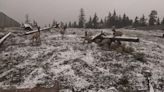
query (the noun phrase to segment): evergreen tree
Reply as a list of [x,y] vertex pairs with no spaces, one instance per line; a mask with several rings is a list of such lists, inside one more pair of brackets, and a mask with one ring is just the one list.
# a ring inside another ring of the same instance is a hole
[[140,18],[140,26],[146,26],[146,19],[144,15]]
[[119,15],[118,22],[118,28],[119,28],[123,27],[123,24],[121,15]]
[[127,19],[126,14],[124,14],[123,17],[122,21],[122,25],[123,27],[127,26],[128,22],[128,17]]
[[64,27],[64,24],[61,20],[60,25],[60,27]]
[[98,20],[99,20],[96,13],[95,13],[92,21],[93,23],[93,28],[98,28]]
[[67,29],[68,26],[67,22],[66,24],[65,22],[64,27],[66,27]]
[[164,17],[161,23],[163,26],[164,24]]
[[112,17],[110,12],[109,12],[107,17],[106,17],[104,21],[106,21],[106,27],[108,28],[112,26],[111,21],[111,17]]
[[138,17],[136,17],[133,24],[134,27],[138,27],[139,26],[139,22]]
[[111,23],[110,27],[113,26],[118,26],[116,25],[117,23],[116,24],[117,15],[115,9],[114,12],[111,18],[110,19],[110,25]]
[[108,28],[107,17],[105,17],[104,20],[104,28]]
[[78,27],[76,21],[73,23],[73,27],[76,28]]
[[52,26],[54,26],[58,23],[54,20],[53,19]]
[[155,24],[157,20],[156,21],[157,15],[157,11],[156,10],[152,10],[149,16],[149,25],[155,25]]
[[68,24],[69,29],[70,28],[72,28],[72,23],[70,21]]
[[101,19],[99,24],[99,28],[104,28],[104,23],[103,19]]
[[114,9],[113,17],[116,17],[116,11]]
[[157,21],[157,25],[160,25],[160,19],[158,17]]
[[85,18],[84,9],[82,7],[80,10],[79,22],[78,26],[80,27],[78,28],[84,28],[85,24]]
[[93,25],[92,21],[92,17],[90,16],[89,20],[86,24],[86,27],[89,28],[93,28],[93,27],[92,23]]
[[29,15],[27,13],[25,16],[25,23],[29,23],[28,24],[30,23]]
[[37,23],[34,19],[33,21],[33,26],[36,27],[39,25]]

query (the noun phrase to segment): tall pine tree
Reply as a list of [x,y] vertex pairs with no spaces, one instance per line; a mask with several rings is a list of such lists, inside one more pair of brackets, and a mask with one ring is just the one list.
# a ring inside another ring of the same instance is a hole
[[95,13],[92,21],[93,23],[93,28],[98,28],[98,19],[99,21],[97,14]]
[[144,15],[140,18],[140,26],[146,26],[146,19]]
[[158,17],[157,21],[157,25],[160,25],[160,19]]
[[138,17],[135,17],[135,19],[133,25],[134,27],[138,27],[139,26],[139,22]]
[[163,26],[164,24],[164,17],[161,23]]
[[110,12],[109,12],[107,17],[106,17],[104,21],[106,21],[106,27],[109,28],[112,26],[111,20],[111,16],[112,17]]
[[78,25],[79,27],[80,28],[84,28],[85,26],[85,16],[84,9],[82,7],[80,10],[79,21]]
[[86,23],[86,27],[89,28],[93,28],[92,19],[91,15],[89,19],[90,20]]
[[149,16],[149,25],[153,26],[154,24],[155,26],[157,19],[156,21],[157,15],[157,11],[156,10],[152,10]]

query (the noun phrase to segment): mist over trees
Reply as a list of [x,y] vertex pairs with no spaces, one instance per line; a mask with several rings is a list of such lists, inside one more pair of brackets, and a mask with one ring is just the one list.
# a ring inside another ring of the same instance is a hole
[[75,22],[70,22],[68,23],[68,27],[73,28],[92,28],[96,29],[101,28],[112,28],[110,27],[114,26],[118,28],[129,27],[141,27],[148,26],[161,25],[163,24],[164,26],[164,17],[162,21],[161,22],[159,17],[158,19],[158,12],[156,10],[152,10],[149,15],[149,16],[146,17],[144,14],[141,16],[136,16],[135,19],[130,19],[126,13],[122,14],[124,15],[117,14],[117,13],[114,9],[113,13],[109,12],[108,15],[103,18],[99,18],[97,15],[97,13],[94,14],[94,16],[90,16],[88,20],[86,18],[85,11],[82,7],[80,10],[80,12],[78,22],[74,21]]

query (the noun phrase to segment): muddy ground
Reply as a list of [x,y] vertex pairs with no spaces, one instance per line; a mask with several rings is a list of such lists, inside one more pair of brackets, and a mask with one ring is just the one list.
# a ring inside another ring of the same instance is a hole
[[[84,29],[67,29],[67,32],[65,36],[64,40],[62,40],[58,30],[53,29],[48,31],[41,32],[41,44],[31,45],[31,35],[23,36],[20,35],[25,32],[22,30],[14,30],[10,29],[10,30],[0,32],[3,35],[9,31],[13,31],[12,35],[8,38],[0,48],[0,87],[9,89],[10,88],[32,88],[38,85],[45,87],[52,87],[57,80],[60,84],[60,92],[72,92],[72,88],[76,91],[83,92],[137,92],[140,90],[147,89],[147,82],[144,76],[143,70],[150,70],[152,75],[150,77],[152,85],[156,92],[160,92],[164,91],[164,53],[164,38],[158,37],[162,35],[163,31],[159,30],[152,30],[148,31],[140,30],[118,29],[118,30],[123,32],[125,36],[136,37],[140,37],[140,43],[127,42],[123,42],[123,44],[135,50],[132,52],[125,52],[119,49],[115,50],[105,50],[101,47],[94,43],[88,44],[82,44],[83,40],[81,37],[84,35]],[[92,36],[98,32],[103,31],[107,34],[111,34],[111,29],[85,29],[89,31]]]

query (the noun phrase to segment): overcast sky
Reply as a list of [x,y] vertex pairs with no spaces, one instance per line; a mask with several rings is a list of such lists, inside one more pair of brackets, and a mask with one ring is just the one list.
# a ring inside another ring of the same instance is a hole
[[62,21],[66,22],[78,20],[78,19],[80,8],[84,8],[86,17],[87,16],[93,16],[96,11],[98,15],[98,16],[103,18],[103,17],[108,15],[109,11],[113,13],[113,10],[116,10],[117,14],[121,14],[126,13],[130,18],[134,18],[136,16],[142,16],[144,13],[147,17],[150,12],[150,11],[155,9],[156,10],[158,11],[158,15],[161,19],[162,18],[164,17],[164,0],[0,0],[0,11],[4,12],[5,13],[9,16],[15,19],[19,22],[24,22],[25,20],[25,15],[28,14],[29,14],[31,20],[35,19],[41,25],[52,23],[53,18],[54,19],[58,21]]

